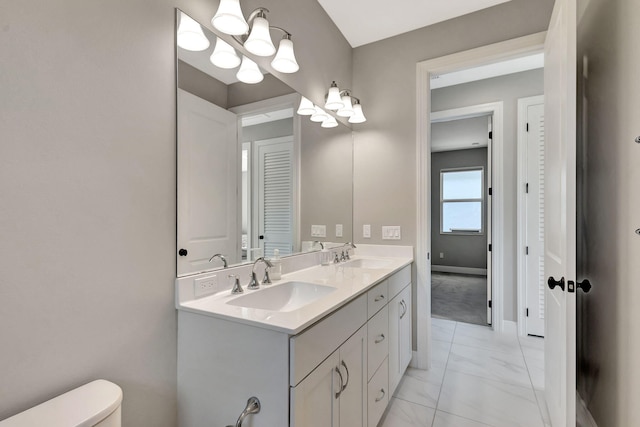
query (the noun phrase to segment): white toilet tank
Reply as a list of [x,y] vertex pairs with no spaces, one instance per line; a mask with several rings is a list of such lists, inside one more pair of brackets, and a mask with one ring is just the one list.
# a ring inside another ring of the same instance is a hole
[[118,385],[105,380],[96,380],[66,393],[0,422],[0,427],[121,427],[121,413],[122,391]]

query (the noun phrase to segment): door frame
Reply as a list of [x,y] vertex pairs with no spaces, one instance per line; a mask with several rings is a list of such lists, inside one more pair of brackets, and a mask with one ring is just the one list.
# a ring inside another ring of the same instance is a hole
[[527,298],[526,294],[527,290],[526,285],[527,280],[526,273],[526,254],[524,250],[526,239],[526,199],[527,195],[525,188],[527,180],[525,172],[527,165],[527,150],[524,148],[528,135],[526,128],[527,119],[526,112],[526,108],[533,105],[544,104],[544,95],[528,97],[518,99],[517,108],[517,124],[518,128],[517,137],[517,210],[517,249],[518,253],[517,258],[517,298],[518,306],[517,310],[518,332],[519,336],[526,336],[526,320]]
[[[431,90],[430,83],[431,75],[492,63],[507,59],[543,51],[546,32],[542,32],[429,60],[418,62],[416,68],[417,100],[416,117],[416,133],[417,211],[416,274],[417,349],[413,365],[422,369],[429,369],[431,360],[431,291],[430,254],[431,212],[430,194],[431,134],[430,130],[431,118]],[[500,220],[504,214],[504,204],[502,197],[496,197],[503,188],[500,177],[494,181],[494,219]],[[494,310],[494,329],[500,331],[505,328],[503,314]],[[503,241],[494,240],[494,258],[504,248]],[[494,275],[500,275],[500,272],[494,271]]]
[[[503,223],[501,218],[497,218],[497,214],[504,209],[496,209],[496,205],[500,201],[502,208],[504,204],[500,196],[501,192],[496,191],[498,181],[502,184],[504,175],[503,154],[504,124],[504,101],[481,104],[434,112],[431,113],[431,123],[437,123],[486,116],[491,116],[492,130],[492,136],[491,141],[487,147],[488,163],[487,173],[482,186],[492,188],[491,194],[487,194],[485,201],[488,205],[486,221],[487,245],[492,244],[496,241],[503,241],[503,228],[496,225]],[[487,323],[492,326],[496,323],[494,319],[502,318],[503,308],[503,278],[501,273],[498,277],[497,272],[503,272],[504,255],[502,250],[498,250],[494,245],[492,249],[491,264],[487,266],[487,278],[490,282],[491,292],[486,297],[493,302],[490,311],[491,315]],[[432,164],[428,164],[429,170]]]

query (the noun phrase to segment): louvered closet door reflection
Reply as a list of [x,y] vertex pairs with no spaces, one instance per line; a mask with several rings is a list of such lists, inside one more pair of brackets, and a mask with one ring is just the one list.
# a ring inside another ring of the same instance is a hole
[[273,257],[273,249],[279,249],[281,255],[291,254],[293,250],[293,231],[294,227],[293,208],[293,191],[294,187],[293,176],[294,167],[293,142],[292,137],[286,137],[256,142],[256,146],[258,166],[257,177],[258,183],[257,187],[259,192],[257,210],[259,235],[264,237],[258,241],[264,250],[264,256]]

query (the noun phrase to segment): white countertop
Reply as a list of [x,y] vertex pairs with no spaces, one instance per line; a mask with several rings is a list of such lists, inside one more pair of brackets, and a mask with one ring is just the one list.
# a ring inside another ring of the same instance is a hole
[[[350,267],[348,262],[326,266],[315,266],[283,275],[282,279],[255,291],[245,290],[245,294],[233,295],[227,290],[201,298],[178,303],[177,308],[181,310],[228,320],[295,335],[367,291],[373,286],[412,262],[412,257],[355,256],[352,260],[363,259],[386,260],[386,268],[364,268]],[[252,292],[259,292],[267,287],[274,287],[290,281],[298,281],[335,287],[336,290],[297,310],[284,312],[242,307],[228,304],[229,301]],[[247,283],[242,283],[244,289]]]

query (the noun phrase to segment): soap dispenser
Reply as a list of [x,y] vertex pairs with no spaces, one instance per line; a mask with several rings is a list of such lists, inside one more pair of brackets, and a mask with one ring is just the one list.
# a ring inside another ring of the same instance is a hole
[[270,273],[272,281],[273,280],[280,280],[282,276],[282,266],[281,259],[279,253],[279,249],[274,249],[273,254],[273,258],[271,261],[272,265]]

